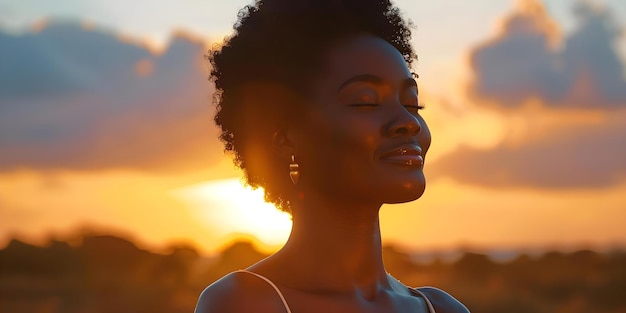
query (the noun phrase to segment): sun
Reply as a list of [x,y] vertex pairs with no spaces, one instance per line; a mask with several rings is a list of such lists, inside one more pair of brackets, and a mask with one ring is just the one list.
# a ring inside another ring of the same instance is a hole
[[240,179],[234,178],[233,179],[217,180],[207,182],[182,188],[175,191],[174,194],[189,204],[197,217],[206,223],[208,227],[225,237],[230,237],[234,234],[250,234],[269,246],[275,246],[284,243],[289,235],[292,223],[289,215],[276,209],[275,206],[264,201],[264,193],[261,188],[254,190],[241,184]]

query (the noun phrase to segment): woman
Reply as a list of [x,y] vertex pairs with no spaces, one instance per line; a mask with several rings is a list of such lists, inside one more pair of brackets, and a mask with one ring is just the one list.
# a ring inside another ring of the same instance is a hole
[[415,55],[410,44],[410,27],[388,0],[257,0],[255,4],[240,10],[234,33],[221,48],[211,51],[212,77],[216,86],[217,113],[215,119],[222,131],[221,138],[237,165],[243,169],[248,185],[264,188],[266,199],[293,216],[293,229],[288,241],[280,251],[243,271],[231,273],[208,287],[201,295],[196,308],[197,313],[224,312],[438,312],[469,312],[464,306],[445,292],[434,288],[410,289],[386,273],[383,263],[378,213],[382,204],[413,201],[421,196],[425,187],[423,168],[425,156],[430,144],[430,133],[420,113],[417,84],[409,68]]

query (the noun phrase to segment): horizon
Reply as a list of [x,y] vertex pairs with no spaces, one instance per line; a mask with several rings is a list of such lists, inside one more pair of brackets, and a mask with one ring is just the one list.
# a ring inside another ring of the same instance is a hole
[[[219,255],[204,257],[188,246],[177,246],[163,254],[142,250],[125,238],[106,236],[85,237],[84,242],[68,244],[57,242],[43,248],[13,241],[10,248],[0,249],[0,286],[4,292],[0,296],[0,306],[11,312],[35,312],[43,309],[52,312],[94,312],[115,312],[126,309],[134,311],[147,310],[154,312],[193,311],[199,295],[206,287],[227,274],[239,270],[267,257],[250,243],[240,241],[224,247]],[[520,255],[498,260],[488,255],[469,252],[450,260],[441,255],[426,261],[392,247],[385,247],[382,256],[389,274],[407,286],[431,286],[448,291],[473,311],[488,313],[510,312],[516,310],[531,312],[574,310],[581,312],[607,313],[622,310],[626,304],[623,294],[626,254],[624,249],[603,254],[587,250],[564,253],[551,251],[542,255]]]
[[[437,260],[447,263],[453,263],[459,260],[464,254],[479,254],[487,256],[492,261],[496,263],[507,263],[525,255],[534,259],[540,258],[549,253],[562,253],[567,255],[583,251],[590,251],[600,254],[610,254],[618,252],[626,252],[626,243],[617,242],[604,245],[595,245],[582,243],[569,245],[549,244],[538,246],[501,246],[497,247],[466,244],[459,244],[455,246],[443,247],[427,247],[411,248],[396,242],[382,241],[383,250],[390,248],[399,252],[410,256],[412,261],[421,264],[429,264]],[[5,250],[12,242],[16,241],[40,248],[48,248],[52,243],[59,242],[66,243],[74,248],[82,245],[85,238],[106,237],[127,241],[133,244],[136,249],[160,255],[167,255],[175,248],[189,248],[199,253],[201,257],[211,259],[219,256],[222,252],[240,244],[250,244],[252,248],[261,253],[269,255],[279,250],[282,245],[267,245],[261,240],[249,234],[234,234],[220,244],[218,248],[210,252],[205,251],[193,242],[181,240],[174,240],[157,245],[148,243],[136,238],[129,232],[120,231],[84,225],[63,234],[52,233],[37,239],[24,237],[17,234],[0,243],[0,251]]]

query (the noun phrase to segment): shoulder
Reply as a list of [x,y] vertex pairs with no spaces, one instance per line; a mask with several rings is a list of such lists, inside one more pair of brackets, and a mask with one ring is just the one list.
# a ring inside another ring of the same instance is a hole
[[223,313],[256,312],[262,313],[267,312],[280,312],[284,309],[280,299],[272,287],[262,280],[249,274],[234,272],[227,275],[205,288],[199,297],[194,313],[212,313],[216,312]]
[[446,292],[440,289],[432,287],[422,287],[416,289],[422,292],[430,301],[435,309],[436,313],[468,313],[470,312],[462,303]]

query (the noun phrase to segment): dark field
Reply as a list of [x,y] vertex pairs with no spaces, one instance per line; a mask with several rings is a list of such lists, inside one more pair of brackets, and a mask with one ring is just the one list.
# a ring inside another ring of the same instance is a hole
[[[203,288],[228,272],[244,268],[265,256],[254,249],[250,243],[238,242],[224,249],[217,258],[209,260],[203,258],[191,247],[173,246],[168,254],[158,254],[138,249],[132,242],[114,236],[85,236],[80,243],[70,244],[53,240],[47,247],[38,247],[14,240],[0,253],[0,313],[128,313],[193,312],[196,299]],[[466,253],[456,262],[448,263],[436,259],[426,264],[416,263],[406,254],[391,247],[385,247],[385,262],[390,273],[409,286],[431,285],[448,291],[464,303],[475,313],[576,313],[580,312],[605,313],[626,313],[626,252],[621,249],[604,254],[586,250],[570,253],[550,252],[538,257],[522,255],[506,263],[499,263],[482,254]]]

